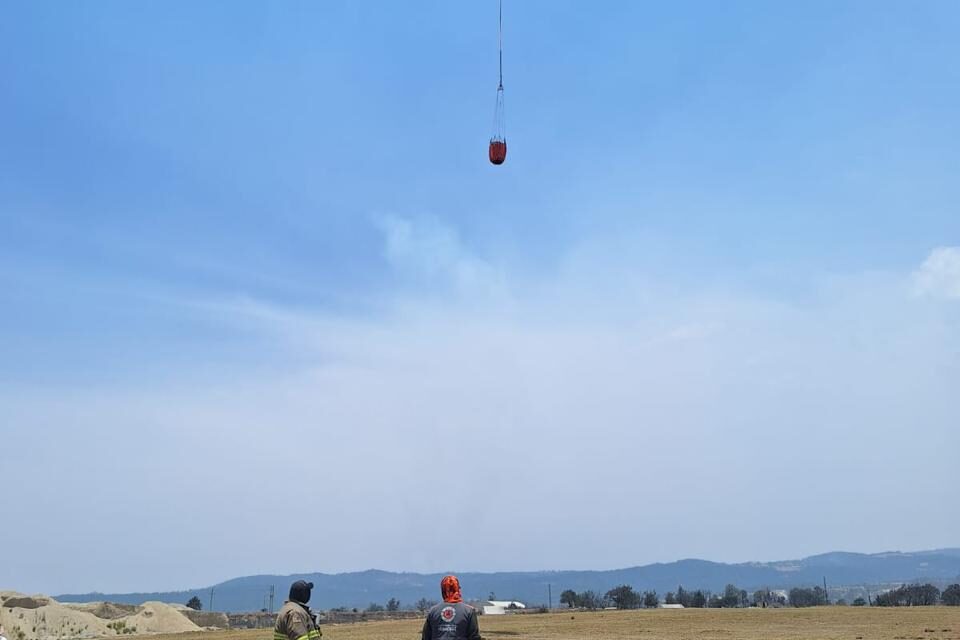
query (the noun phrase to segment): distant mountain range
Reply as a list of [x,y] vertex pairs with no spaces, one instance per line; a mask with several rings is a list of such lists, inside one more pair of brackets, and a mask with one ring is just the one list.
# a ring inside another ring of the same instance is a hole
[[[459,573],[466,599],[486,599],[491,592],[499,599],[514,599],[533,604],[547,603],[549,587],[556,607],[563,589],[605,591],[617,585],[629,584],[640,590],[655,590],[662,595],[677,588],[721,590],[729,582],[749,591],[761,588],[781,589],[821,584],[824,578],[830,587],[891,584],[917,581],[960,582],[960,548],[913,552],[895,552],[872,554],[836,552],[813,556],[801,560],[761,563],[728,564],[692,559],[605,571],[568,571]],[[262,575],[237,578],[211,586],[175,592],[112,594],[93,593],[57,595],[58,600],[68,602],[106,601],[136,605],[149,600],[184,603],[194,595],[199,596],[206,610],[212,593],[213,609],[219,611],[254,611],[266,607],[271,586],[275,588],[275,609],[285,600],[291,583],[299,578],[315,583],[311,604],[314,608],[361,607],[395,598],[408,605],[422,598],[437,599],[441,574],[394,573],[376,570],[339,574],[308,573],[284,576]]]

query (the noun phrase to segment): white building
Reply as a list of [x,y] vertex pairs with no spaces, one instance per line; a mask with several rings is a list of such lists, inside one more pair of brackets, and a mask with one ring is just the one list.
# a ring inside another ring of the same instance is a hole
[[524,603],[517,601],[487,601],[483,603],[483,611],[484,615],[503,615],[509,612],[520,609],[524,609],[527,607]]
[[660,605],[659,604],[660,608],[667,609],[683,609],[685,605],[679,604],[667,604],[665,603]]

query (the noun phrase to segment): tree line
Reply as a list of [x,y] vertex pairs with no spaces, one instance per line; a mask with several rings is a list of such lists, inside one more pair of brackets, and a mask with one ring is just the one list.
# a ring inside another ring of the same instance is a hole
[[[757,590],[751,594],[729,583],[722,592],[715,594],[708,590],[687,590],[680,586],[676,590],[664,594],[663,603],[670,605],[677,604],[687,608],[734,608],[780,606],[807,607],[831,605],[828,594],[822,587],[805,588],[799,587],[791,589],[786,597],[768,589]],[[570,608],[593,610],[611,607],[622,609],[656,608],[662,601],[655,590],[640,592],[625,583],[602,593],[589,590],[578,592],[568,589],[560,594],[560,603]],[[877,595],[869,602],[861,598],[854,599],[853,606],[928,606],[940,604],[951,606],[960,606],[960,584],[952,584],[942,591],[932,584],[905,585]],[[399,599],[390,598],[385,605],[370,603],[365,612],[396,612],[402,609]],[[414,604],[403,609],[414,609],[424,614],[438,601],[422,598]],[[187,603],[188,607],[199,611],[203,608],[200,599],[194,595]],[[346,612],[347,607],[339,607],[331,610]],[[843,600],[839,600],[834,604],[843,605],[848,604]],[[489,599],[493,600],[496,596],[492,592]],[[358,613],[358,609],[354,607],[353,612]]]
[[939,604],[950,606],[960,606],[960,584],[952,584],[941,592],[936,586],[929,584],[922,584],[904,585],[898,588],[879,594],[873,598],[873,606],[929,606]]
[[[768,589],[757,590],[751,594],[729,583],[721,593],[713,593],[708,590],[686,590],[680,585],[675,592],[667,592],[662,603],[670,605],[676,604],[688,608],[730,608],[784,606],[802,607],[825,606],[831,604],[827,591],[821,587],[805,588],[799,587],[791,589],[786,597]],[[570,608],[579,608],[593,610],[613,607],[619,609],[654,608],[660,606],[660,599],[656,591],[637,591],[632,586],[623,584],[602,593],[591,590],[579,592],[569,589],[561,592],[560,603]],[[950,585],[942,592],[932,584],[906,585],[878,595],[869,603],[860,598],[854,599],[853,606],[863,606],[869,604],[876,606],[927,606],[939,604],[950,606],[960,606],[960,584]],[[847,605],[846,601],[840,599],[834,604]]]
[[[561,593],[560,603],[572,608],[596,609],[612,607],[622,609],[654,608],[659,606],[661,601],[656,591],[647,591],[639,592],[629,585],[624,584],[615,587],[604,593],[589,590],[578,593],[572,590],[566,590]],[[727,585],[722,594],[714,594],[707,590],[688,591],[681,586],[674,592],[668,592],[663,599],[664,604],[678,604],[688,608],[725,607],[744,607],[759,601],[772,601],[775,597],[768,591],[757,591],[752,601],[747,592],[732,585]]]

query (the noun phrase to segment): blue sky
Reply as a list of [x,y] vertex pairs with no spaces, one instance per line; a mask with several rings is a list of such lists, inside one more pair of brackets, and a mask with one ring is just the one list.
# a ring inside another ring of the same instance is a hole
[[[960,324],[960,119],[960,7],[951,2],[647,3],[506,2],[504,28],[508,161],[496,168],[485,160],[496,87],[496,3],[10,3],[0,24],[0,411],[6,496],[1,538],[25,551],[0,567],[0,586],[29,591],[157,589],[190,586],[257,571],[603,568],[697,556],[720,560],[781,559],[838,548],[867,551],[957,545],[960,515],[948,491],[960,443],[955,426]],[[285,556],[291,516],[312,559],[308,566]],[[450,491],[467,506],[438,514],[435,503]],[[235,504],[260,505],[238,516]]]

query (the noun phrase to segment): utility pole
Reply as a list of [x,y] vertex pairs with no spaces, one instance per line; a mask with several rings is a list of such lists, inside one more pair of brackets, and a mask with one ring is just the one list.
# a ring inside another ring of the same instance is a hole
[[552,610],[552,585],[548,583],[548,610]]
[[269,607],[268,611],[271,615],[274,609],[275,585],[271,585],[269,592]]
[[827,591],[827,586],[825,577],[824,575],[823,580],[824,596],[825,600],[825,604],[828,605],[830,604],[829,597]]
[[210,591],[209,600],[209,605],[208,609],[209,611],[213,611],[213,603],[214,591],[215,587],[211,587]]

